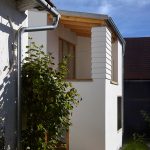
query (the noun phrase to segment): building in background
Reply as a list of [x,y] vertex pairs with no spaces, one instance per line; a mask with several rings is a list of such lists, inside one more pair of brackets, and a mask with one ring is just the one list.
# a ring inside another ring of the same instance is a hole
[[150,113],[150,61],[150,37],[144,37],[142,38],[127,38],[125,39],[126,43],[125,55],[124,60],[125,69],[124,70],[125,73],[124,84],[124,132],[125,138],[132,137],[133,133],[145,134],[145,136],[150,136],[150,130],[149,125],[144,119],[141,112],[143,110],[147,112],[148,113]]

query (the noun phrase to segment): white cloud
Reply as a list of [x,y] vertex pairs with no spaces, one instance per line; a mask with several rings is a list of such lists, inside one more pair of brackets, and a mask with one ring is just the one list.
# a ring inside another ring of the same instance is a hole
[[101,4],[98,8],[98,13],[105,14],[110,14],[110,13],[112,9],[112,5],[109,3],[105,1],[106,2],[101,3]]
[[[119,3],[128,5],[141,6],[145,6],[150,4],[150,0],[118,0]],[[111,0],[110,1],[113,3],[113,1]]]

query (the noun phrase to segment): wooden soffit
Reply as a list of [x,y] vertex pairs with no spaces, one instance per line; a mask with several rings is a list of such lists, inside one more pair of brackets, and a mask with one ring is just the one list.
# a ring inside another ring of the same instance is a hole
[[[88,17],[78,16],[80,15],[76,16],[75,15],[73,16],[68,15],[64,14],[61,14],[60,24],[61,24],[65,27],[70,29],[71,31],[75,32],[78,36],[82,36],[89,37],[91,36],[91,28],[94,27],[102,26],[106,26],[106,22],[105,19],[98,18]],[[51,19],[51,17],[49,14],[49,19]]]

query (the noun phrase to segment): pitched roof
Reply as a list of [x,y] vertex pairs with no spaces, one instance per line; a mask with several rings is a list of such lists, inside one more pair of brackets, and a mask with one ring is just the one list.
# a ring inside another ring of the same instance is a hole
[[150,37],[142,37],[138,38],[125,38],[126,44],[125,52],[124,63],[125,67],[124,71],[125,75],[125,79],[140,80],[150,80]]

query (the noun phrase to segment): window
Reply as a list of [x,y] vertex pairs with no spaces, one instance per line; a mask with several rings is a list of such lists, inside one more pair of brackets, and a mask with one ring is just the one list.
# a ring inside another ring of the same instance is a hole
[[118,83],[118,47],[117,40],[116,40],[112,42],[112,72],[110,73],[112,73],[111,77],[111,81],[115,83]]
[[117,130],[121,129],[122,127],[122,97],[118,96],[120,97],[117,97]]
[[75,79],[75,45],[69,42],[62,39],[59,39],[59,61],[61,62],[63,58],[63,57],[68,56],[70,56],[69,61],[67,66],[68,70],[68,73],[66,78],[69,79]]

